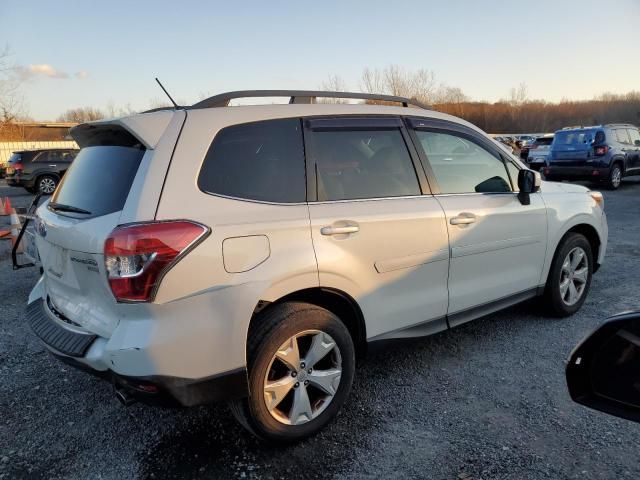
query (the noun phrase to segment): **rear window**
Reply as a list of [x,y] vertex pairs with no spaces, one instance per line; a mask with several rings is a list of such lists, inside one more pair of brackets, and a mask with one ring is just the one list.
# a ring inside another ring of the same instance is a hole
[[554,147],[571,147],[590,146],[594,140],[596,135],[596,130],[570,130],[566,131],[560,131],[555,134]]
[[22,158],[21,154],[17,153],[13,153],[9,159],[8,158],[8,163],[10,164],[19,163],[22,159]]
[[299,119],[277,119],[230,126],[223,129],[217,134],[206,155],[198,180],[198,186],[204,192],[243,199],[283,203],[305,202],[306,198],[305,165],[301,123]]
[[551,145],[551,144],[553,141],[553,137],[542,137],[544,138],[539,138],[535,140],[535,143],[538,145]]
[[89,211],[92,217],[104,215],[122,210],[145,150],[139,148],[116,146],[96,146],[82,148],[73,163],[64,176],[51,201],[60,204],[74,207]]

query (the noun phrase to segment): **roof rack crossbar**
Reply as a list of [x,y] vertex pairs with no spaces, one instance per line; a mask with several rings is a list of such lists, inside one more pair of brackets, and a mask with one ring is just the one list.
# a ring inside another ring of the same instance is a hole
[[399,103],[404,107],[413,106],[424,109],[429,109],[429,107],[416,100],[397,96],[349,92],[321,91],[289,90],[247,90],[243,91],[236,91],[224,93],[207,98],[187,108],[192,109],[197,109],[219,107],[224,107],[228,106],[231,100],[242,98],[275,97],[290,97],[289,104],[309,104],[314,103],[319,98],[357,99],[364,100],[381,101]]

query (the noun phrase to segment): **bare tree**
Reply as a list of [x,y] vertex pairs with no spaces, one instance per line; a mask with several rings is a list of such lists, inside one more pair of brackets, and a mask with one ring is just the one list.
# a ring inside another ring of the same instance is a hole
[[360,84],[360,88],[363,92],[373,94],[382,94],[386,93],[386,89],[384,79],[382,73],[377,69],[372,70],[367,67],[363,71],[361,78]]
[[8,45],[0,50],[0,123],[7,124],[21,119],[25,117],[24,99],[19,91],[22,81],[16,71],[16,67],[10,63],[10,50]]
[[89,121],[101,120],[105,117],[104,113],[99,109],[92,107],[80,107],[78,108],[73,108],[68,110],[58,117],[56,121],[62,122],[81,123]]

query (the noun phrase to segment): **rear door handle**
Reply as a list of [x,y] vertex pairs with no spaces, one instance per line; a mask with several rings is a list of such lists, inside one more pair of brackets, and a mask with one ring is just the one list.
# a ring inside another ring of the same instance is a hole
[[57,167],[57,165],[52,164],[50,165],[48,166],[50,167]]
[[347,226],[328,226],[322,227],[320,231],[322,235],[328,236],[333,235],[350,234],[355,233],[359,231],[359,227],[355,225],[351,225]]
[[466,225],[471,224],[476,222],[476,217],[473,213],[463,212],[457,216],[450,219],[450,225]]

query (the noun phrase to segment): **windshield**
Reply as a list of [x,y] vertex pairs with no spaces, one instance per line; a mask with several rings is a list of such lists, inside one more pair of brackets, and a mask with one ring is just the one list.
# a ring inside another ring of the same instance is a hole
[[58,204],[64,206],[66,211],[75,211],[84,210],[94,217],[104,215],[118,211],[123,208],[131,186],[145,151],[137,148],[116,146],[97,146],[83,148],[79,153],[52,197],[51,204]]

